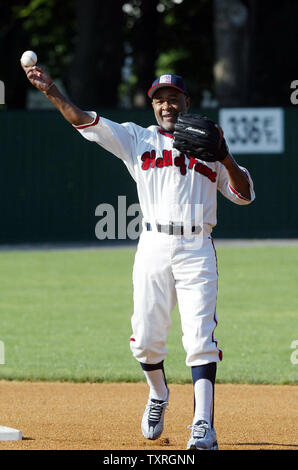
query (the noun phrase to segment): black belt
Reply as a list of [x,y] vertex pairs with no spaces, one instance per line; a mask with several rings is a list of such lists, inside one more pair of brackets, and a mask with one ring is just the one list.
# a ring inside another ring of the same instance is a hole
[[[157,223],[156,222],[156,227],[158,232],[167,233],[165,234],[172,235],[183,235],[184,233],[184,229],[183,225],[176,225],[172,223],[168,225],[164,225]],[[194,234],[199,234],[201,231],[201,227],[199,226],[192,226],[190,231]],[[145,225],[147,231],[152,231],[152,226],[151,224],[146,222]]]

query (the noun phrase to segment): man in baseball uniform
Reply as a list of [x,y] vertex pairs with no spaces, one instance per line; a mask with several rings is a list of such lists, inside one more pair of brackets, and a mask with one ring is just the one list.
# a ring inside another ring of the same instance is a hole
[[[123,161],[136,183],[143,216],[143,230],[138,244],[133,271],[134,307],[130,345],[132,353],[143,369],[149,388],[149,395],[141,425],[143,435],[149,439],[158,439],[163,431],[165,410],[169,400],[169,390],[164,369],[164,360],[167,354],[166,341],[171,325],[171,313],[177,302],[179,307],[187,366],[191,368],[194,387],[194,414],[187,449],[218,449],[214,423],[214,387],[217,363],[221,360],[222,354],[214,334],[217,323],[216,301],[217,297],[217,266],[215,249],[211,235],[212,229],[216,224],[217,190],[235,204],[246,205],[255,199],[252,180],[247,170],[237,164],[229,152],[221,135],[221,156],[213,161],[205,161],[183,153],[175,148],[175,127],[179,113],[189,113],[190,99],[184,81],[180,76],[169,74],[159,77],[149,89],[148,95],[151,100],[157,124],[146,128],[130,122],[119,124],[105,118],[92,111],[82,111],[62,95],[47,72],[36,67],[23,67],[30,82],[43,92],[62,114],[86,139],[97,143]],[[194,130],[205,135],[203,129]]]

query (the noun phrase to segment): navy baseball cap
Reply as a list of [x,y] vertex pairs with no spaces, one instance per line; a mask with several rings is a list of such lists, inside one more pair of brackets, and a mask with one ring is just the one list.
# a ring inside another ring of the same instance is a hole
[[162,75],[153,82],[151,87],[148,92],[148,96],[152,99],[155,92],[161,88],[164,87],[172,87],[187,95],[188,95],[188,93],[184,82],[181,76],[176,75],[172,74],[166,74]]

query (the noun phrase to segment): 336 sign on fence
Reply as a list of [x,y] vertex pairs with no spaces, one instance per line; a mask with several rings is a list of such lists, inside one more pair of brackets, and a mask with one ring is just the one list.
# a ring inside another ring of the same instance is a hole
[[283,109],[279,108],[228,108],[219,110],[219,125],[223,128],[226,139],[230,149],[231,153],[240,154],[261,153],[265,154],[280,153],[284,153],[284,118]]

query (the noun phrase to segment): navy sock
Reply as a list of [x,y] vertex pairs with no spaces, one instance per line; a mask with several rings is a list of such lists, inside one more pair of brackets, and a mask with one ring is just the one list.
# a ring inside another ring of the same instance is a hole
[[[217,365],[216,361],[212,363],[209,363],[204,365],[198,366],[194,366],[191,368],[192,372],[193,386],[200,379],[207,379],[212,383],[213,393],[212,413],[211,422],[211,423],[213,427],[214,417],[214,387],[216,375]],[[196,404],[195,395],[194,396],[194,412],[195,410]]]

